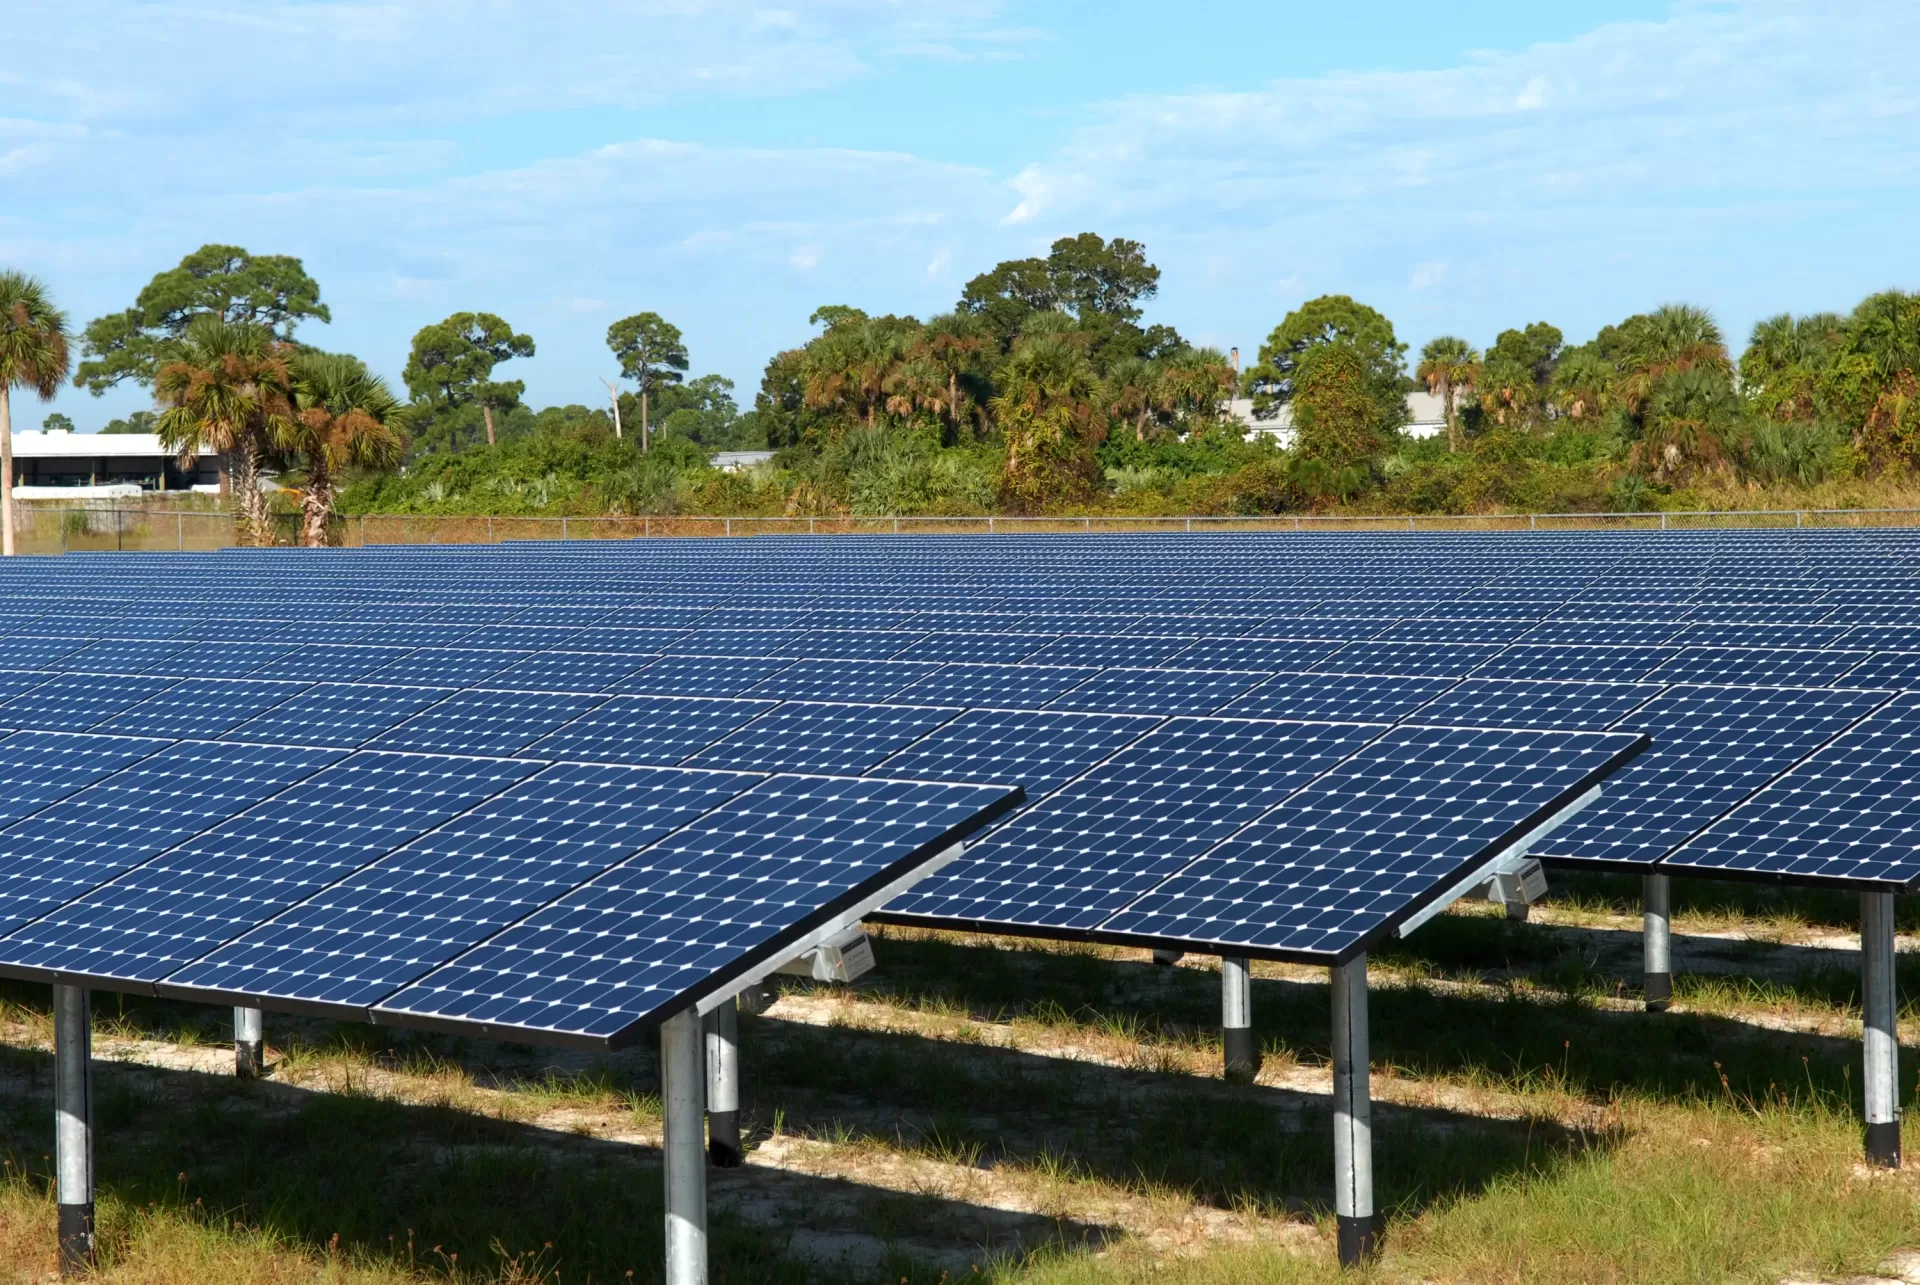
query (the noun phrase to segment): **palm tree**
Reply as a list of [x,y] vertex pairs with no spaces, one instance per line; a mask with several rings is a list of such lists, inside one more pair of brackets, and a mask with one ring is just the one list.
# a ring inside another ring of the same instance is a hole
[[1707,310],[1689,305],[1670,304],[1628,321],[1620,392],[1631,413],[1639,413],[1658,384],[1668,375],[1698,367],[1730,376],[1733,366],[1721,331]]
[[184,468],[204,449],[225,455],[236,496],[243,540],[258,545],[272,542],[266,503],[259,484],[262,459],[269,441],[293,415],[286,347],[267,328],[208,314],[193,319],[172,358],[157,372],[154,385],[156,400],[167,406],[154,425],[161,442],[181,455]]
[[1740,403],[1725,372],[1702,365],[1674,371],[1657,384],[1646,401],[1645,428],[1632,453],[1636,464],[1651,465],[1656,475],[1677,475],[1694,466],[1711,466],[1719,463],[1740,422]]
[[1216,424],[1222,418],[1221,405],[1230,397],[1236,381],[1233,370],[1224,354],[1213,348],[1186,348],[1165,358],[1161,364],[1164,408],[1178,413],[1187,431]]
[[12,270],[0,271],[0,554],[11,556],[16,552],[13,507],[13,464],[11,430],[11,391],[15,386],[34,390],[44,402],[53,398],[68,375],[71,363],[65,314],[53,306],[44,284],[34,277]]
[[996,375],[1001,391],[990,406],[1007,442],[1002,484],[1011,499],[1024,507],[1039,507],[1082,490],[1090,473],[1091,451],[1106,435],[1105,390],[1082,347],[1065,334],[1046,333],[1022,339]]
[[1613,387],[1617,373],[1611,362],[1594,352],[1581,348],[1572,350],[1556,364],[1551,387],[1554,402],[1560,412],[1576,422],[1599,416],[1611,408]]
[[1480,355],[1465,339],[1454,336],[1439,336],[1424,346],[1415,376],[1427,384],[1429,392],[1441,398],[1447,425],[1449,450],[1457,452],[1463,447],[1464,441],[1456,412],[1456,394],[1458,390],[1472,387],[1481,376]]
[[353,356],[305,352],[290,363],[294,414],[274,422],[273,443],[281,452],[304,463],[307,482],[302,494],[303,524],[302,543],[310,547],[324,547],[334,505],[336,476],[347,467],[390,469],[398,465],[406,446],[402,431],[405,409],[384,381]]
[[957,444],[959,424],[971,401],[963,385],[976,375],[988,342],[980,323],[972,314],[954,312],[933,317],[927,323],[913,346],[913,360],[931,362],[945,373],[947,388],[943,413],[947,421],[949,445]]
[[1136,441],[1145,441],[1149,419],[1158,411],[1168,408],[1168,384],[1160,364],[1144,358],[1128,358],[1114,364],[1105,380],[1106,413],[1113,421],[1132,422]]
[[810,406],[842,409],[852,418],[863,419],[869,432],[875,428],[877,414],[885,404],[888,385],[906,355],[906,346],[898,323],[884,317],[833,328],[810,356],[811,369],[805,382],[805,397]]

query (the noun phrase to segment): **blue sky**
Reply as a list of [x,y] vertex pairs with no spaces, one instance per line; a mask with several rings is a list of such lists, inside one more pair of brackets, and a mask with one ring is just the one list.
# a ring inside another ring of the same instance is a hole
[[[807,315],[823,302],[926,315],[950,307],[970,275],[1083,230],[1142,239],[1164,276],[1148,317],[1249,358],[1288,309],[1319,293],[1347,292],[1382,309],[1412,345],[1447,331],[1486,345],[1500,329],[1545,318],[1579,341],[1607,322],[1672,299],[1711,307],[1737,346],[1755,319],[1776,312],[1847,308],[1875,288],[1920,288],[1919,8],[1908,0],[1556,3],[1168,4],[995,0],[539,0],[105,0],[85,7],[17,5],[0,74],[0,262],[44,276],[77,323],[126,306],[147,278],[209,240],[305,258],[335,316],[304,337],[363,357],[396,381],[413,331],[456,310],[494,310],[537,339],[538,356],[503,367],[536,404],[601,401],[609,322],[647,308],[683,327],[696,369],[729,375],[748,404],[767,356],[808,337]],[[20,427],[58,408],[88,430],[147,401],[133,388],[98,399],[68,390],[51,409],[15,403]]]

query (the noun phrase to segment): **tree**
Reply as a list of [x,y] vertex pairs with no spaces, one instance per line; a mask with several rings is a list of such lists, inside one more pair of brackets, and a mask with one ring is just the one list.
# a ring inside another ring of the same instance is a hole
[[230,322],[263,326],[281,341],[292,342],[297,324],[305,319],[330,322],[330,311],[320,300],[320,288],[297,257],[285,256],[254,256],[238,246],[208,244],[185,257],[176,268],[158,274],[140,291],[132,308],[91,321],[83,333],[83,359],[74,374],[74,383],[97,395],[127,379],[150,386],[195,317],[210,313]]
[[1480,355],[1466,340],[1455,336],[1440,336],[1428,342],[1423,349],[1415,375],[1428,386],[1430,393],[1441,399],[1447,425],[1449,450],[1456,452],[1462,449],[1464,441],[1456,411],[1456,394],[1472,388],[1478,380]]
[[1314,299],[1287,315],[1262,346],[1256,364],[1248,371],[1244,382],[1251,393],[1257,418],[1274,418],[1293,396],[1298,365],[1309,351],[1338,343],[1353,347],[1365,371],[1367,390],[1374,400],[1380,429],[1390,431],[1405,423],[1404,358],[1407,347],[1396,339],[1391,323],[1376,310],[1341,294]]
[[634,380],[638,386],[641,402],[642,452],[649,450],[649,396],[658,385],[680,383],[690,363],[680,330],[654,312],[642,312],[613,323],[607,333],[607,344],[620,361],[623,377]]
[[717,374],[707,374],[689,380],[680,385],[662,385],[652,411],[658,415],[661,435],[687,440],[709,450],[741,448],[739,411],[735,399],[733,381]]
[[1536,427],[1550,403],[1549,390],[1563,347],[1563,332],[1545,322],[1535,322],[1520,330],[1504,330],[1484,355],[1477,382],[1482,408],[1499,424],[1520,427]]
[[1657,384],[1668,375],[1700,366],[1730,377],[1733,367],[1721,332],[1708,311],[1694,306],[1668,304],[1651,313],[1632,317],[1622,324],[1610,345],[1617,352],[1616,363],[1622,372],[1617,391],[1628,412],[1639,416]]
[[[526,386],[520,381],[493,382],[491,376],[496,366],[515,357],[532,357],[536,346],[529,335],[514,333],[510,325],[496,314],[463,312],[417,331],[403,376],[413,401],[437,419],[448,422],[470,406],[481,410],[488,447],[496,445],[495,412],[517,406]],[[457,421],[446,424],[445,434],[454,448],[459,446]]]
[[1320,461],[1335,474],[1355,469],[1367,469],[1384,448],[1386,430],[1382,422],[1375,383],[1376,367],[1367,349],[1350,342],[1330,342],[1311,346],[1300,354],[1293,373],[1294,452],[1302,458]]
[[322,548],[327,542],[327,526],[334,510],[337,479],[345,469],[392,470],[404,455],[404,408],[387,385],[354,356],[303,352],[290,363],[292,414],[273,420],[273,445],[304,469],[302,544]]
[[1823,397],[1853,428],[1855,447],[1869,460],[1881,466],[1920,460],[1920,294],[1890,290],[1867,297],[1852,312],[1830,368],[1822,378]]
[[108,422],[100,431],[104,434],[150,434],[154,432],[157,416],[155,412],[143,410],[132,412],[124,418],[117,418]]
[[813,408],[839,411],[844,417],[863,421],[868,431],[874,429],[878,413],[885,405],[888,387],[906,356],[914,325],[909,319],[890,316],[847,321],[835,326],[808,346],[805,364],[805,402]]
[[1050,314],[1064,315],[1090,337],[1086,348],[1097,370],[1130,357],[1157,357],[1183,345],[1170,327],[1156,326],[1144,330],[1138,325],[1142,302],[1155,296],[1161,271],[1146,260],[1144,244],[1119,237],[1108,242],[1092,232],[1055,240],[1047,257],[1005,261],[968,282],[956,311],[973,317],[1004,353],[1010,352],[1016,340],[1031,333],[1033,319]]
[[984,360],[990,337],[985,328],[973,314],[956,311],[932,317],[923,327],[913,345],[911,354],[914,360],[930,363],[944,375],[947,387],[939,409],[946,422],[946,445],[958,444],[960,423],[967,421],[983,400],[980,388],[985,381]]
[[1093,449],[1104,438],[1107,426],[1102,385],[1083,349],[1064,334],[1043,334],[1022,339],[998,375],[1002,391],[990,403],[1007,445],[1002,477],[1002,492],[1017,508],[1036,509],[1086,494],[1093,474]]
[[71,433],[75,431],[75,425],[71,417],[59,412],[48,414],[43,420],[41,431],[51,433],[55,432],[66,433]]
[[14,387],[32,390],[44,401],[51,401],[68,375],[71,359],[66,316],[53,304],[46,286],[35,277],[13,270],[0,270],[0,555],[11,556],[15,553],[13,498],[14,473],[11,428],[11,394]]
[[1145,442],[1149,424],[1156,416],[1171,411],[1171,402],[1166,374],[1159,363],[1142,358],[1132,358],[1117,363],[1110,369],[1104,385],[1107,418],[1116,423],[1131,423],[1136,441]]
[[1636,464],[1650,467],[1657,478],[1677,477],[1699,467],[1719,465],[1741,422],[1741,406],[1726,372],[1702,364],[1671,372],[1655,385],[1647,400],[1642,433],[1630,456]]
[[1559,414],[1576,421],[1595,420],[1614,408],[1613,388],[1617,375],[1616,368],[1589,345],[1567,350],[1556,365],[1551,390],[1552,403]]
[[1214,426],[1222,420],[1222,404],[1231,397],[1235,383],[1234,372],[1226,357],[1216,349],[1187,347],[1159,361],[1168,409],[1178,417],[1182,430],[1189,433]]
[[289,347],[264,325],[229,321],[216,313],[195,318],[154,377],[155,398],[165,407],[154,426],[162,443],[180,455],[183,467],[190,467],[203,450],[225,455],[244,543],[271,544],[272,534],[260,477],[262,462],[273,440],[294,415],[288,369]]

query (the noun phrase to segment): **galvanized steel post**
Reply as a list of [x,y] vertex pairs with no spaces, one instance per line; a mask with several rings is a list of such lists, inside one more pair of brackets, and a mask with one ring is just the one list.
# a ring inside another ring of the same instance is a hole
[[1338,1258],[1343,1267],[1360,1266],[1372,1258],[1377,1248],[1372,1172],[1370,1109],[1370,1063],[1367,998],[1367,959],[1363,953],[1346,964],[1332,966],[1333,1099],[1335,1146],[1335,1183]]
[[1229,1080],[1251,1080],[1258,1071],[1259,1057],[1252,1032],[1250,963],[1245,957],[1229,957],[1221,959],[1223,1072]]
[[64,1277],[89,1272],[95,1259],[90,1012],[89,992],[84,987],[53,985],[55,1111],[56,1117],[56,1186],[59,1270]]
[[715,1167],[728,1168],[740,1166],[743,1158],[739,1121],[738,1007],[735,1001],[729,1000],[706,1016],[706,1043],[708,1156]]
[[264,1018],[261,1008],[236,1006],[234,1010],[234,1036],[236,1076],[243,1079],[257,1078],[264,1073]]
[[1865,1150],[1870,1163],[1889,1168],[1901,1167],[1901,1145],[1899,1119],[1898,1052],[1896,1018],[1894,894],[1870,892],[1861,894],[1861,912]]
[[1670,876],[1663,874],[1643,875],[1643,995],[1647,1012],[1660,1012],[1668,1009],[1672,994],[1671,971],[1671,885]]
[[690,1006],[666,1021],[661,1028],[661,1052],[664,1123],[665,1240],[665,1285],[707,1285],[708,1265],[706,1202],[706,1161],[704,1141],[704,1036],[701,1018]]

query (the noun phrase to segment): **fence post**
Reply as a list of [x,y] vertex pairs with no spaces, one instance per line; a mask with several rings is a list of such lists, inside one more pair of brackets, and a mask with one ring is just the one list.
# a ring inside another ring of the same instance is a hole
[[731,517],[724,518],[724,534],[729,537],[732,535],[731,522]]
[[1185,531],[1190,534],[1192,531],[1192,520],[1189,516],[1185,521]]
[[562,516],[562,538],[565,542],[569,537],[569,522],[567,517]]
[[1413,532],[1415,528],[1415,521],[1413,515],[1408,515],[1408,528],[1409,532]]
[[1802,528],[1803,512],[1796,510],[1795,515],[1796,522],[1795,520],[1796,529]]
[[176,524],[177,530],[176,551],[184,551],[184,515],[176,512]]
[[1090,516],[1083,517],[1083,529],[1090,532],[1091,527],[1090,524]]
[[1667,516],[1665,512],[1661,512],[1660,530],[1664,531],[1668,529],[1667,522]]
[[1301,524],[1299,516],[1295,515],[1293,519],[1293,528],[1295,533],[1299,533],[1301,529]]
[[1537,530],[1537,514],[1529,513],[1529,530]]
[[810,536],[816,534],[816,520],[814,516],[808,516],[808,530]]
[[496,542],[495,537],[494,519],[492,515],[488,515],[487,521],[488,541],[490,544]]

